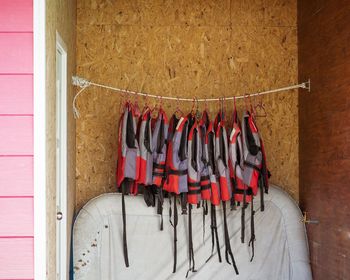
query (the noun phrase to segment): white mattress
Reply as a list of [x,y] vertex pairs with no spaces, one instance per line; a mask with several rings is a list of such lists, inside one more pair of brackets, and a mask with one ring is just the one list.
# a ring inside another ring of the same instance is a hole
[[[124,264],[122,241],[121,194],[109,193],[95,198],[88,202],[79,213],[74,226],[73,248],[74,268],[74,279],[80,280],[149,279],[184,279],[188,268],[188,244],[187,215],[179,216],[177,248],[178,246],[177,272],[172,274],[173,258],[173,229],[169,223],[168,209],[169,204],[167,199],[164,205],[164,231],[159,230],[160,219],[155,208],[147,208],[141,196],[136,197],[126,196],[128,245],[130,267],[126,268]],[[222,258],[223,262],[219,264],[217,254],[207,263],[205,263],[211,252],[210,214],[206,217],[205,236],[203,241],[202,209],[193,209],[193,232],[194,252],[197,272],[189,274],[188,279],[244,279],[279,280],[283,279],[304,280],[312,279],[310,266],[307,240],[300,210],[294,201],[283,191],[276,187],[270,187],[270,192],[265,197],[265,212],[260,212],[260,201],[256,198],[254,204],[256,209],[255,222],[256,241],[255,246],[255,259],[250,263],[251,251],[247,243],[250,237],[250,210],[246,211],[246,243],[240,243],[241,210],[228,211],[228,221],[231,246],[239,271],[239,276],[236,276],[232,266],[225,262],[225,251],[223,233],[222,210],[217,209],[217,218]]]

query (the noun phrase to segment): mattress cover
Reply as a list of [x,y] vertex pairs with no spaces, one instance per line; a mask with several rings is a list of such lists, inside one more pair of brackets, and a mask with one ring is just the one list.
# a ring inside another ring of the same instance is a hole
[[[89,201],[80,211],[75,221],[73,235],[73,263],[74,279],[79,280],[159,279],[184,279],[188,268],[188,228],[187,215],[180,215],[177,230],[177,272],[172,274],[173,260],[173,228],[169,222],[169,201],[165,200],[163,213],[164,223],[164,230],[160,232],[160,216],[156,214],[156,208],[147,207],[142,196],[126,196],[127,230],[128,250],[130,267],[125,267],[123,253],[121,195],[116,193],[107,193],[99,196]],[[228,211],[227,220],[228,224],[231,246],[240,275],[236,275],[232,266],[225,262],[225,249],[223,228],[222,209],[217,206],[217,220],[222,259],[222,263],[219,263],[216,249],[214,256],[206,262],[211,253],[212,241],[211,243],[210,214],[206,217],[203,229],[203,213],[201,208],[195,208],[192,215],[194,254],[197,272],[189,274],[187,279],[244,279],[279,280],[283,279],[298,280],[308,280],[312,279],[306,233],[301,213],[296,203],[286,192],[275,186],[270,186],[269,195],[265,195],[265,212],[260,212],[260,199],[254,200],[255,216],[255,257],[251,263],[251,248],[247,246],[250,238],[250,207],[246,209],[245,232],[245,243],[241,244],[241,209]]]

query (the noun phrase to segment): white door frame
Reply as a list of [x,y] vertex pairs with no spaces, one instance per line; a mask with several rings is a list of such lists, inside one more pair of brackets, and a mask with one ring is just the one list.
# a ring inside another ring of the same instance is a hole
[[[67,190],[68,192],[67,183],[67,48],[65,43],[57,31],[56,32],[56,52],[55,50],[56,58],[56,209],[57,213],[56,228],[56,270],[57,280],[67,280],[68,274],[67,268],[68,264],[67,255],[68,257],[67,246],[67,228]],[[59,63],[57,59],[57,53],[59,53],[61,60],[60,73],[59,75],[62,80],[58,80],[57,73],[57,64]],[[57,218],[59,214],[61,218]]]
[[42,280],[46,279],[47,263],[47,248],[46,239],[47,232],[46,209],[46,36],[45,32],[46,24],[46,5],[44,0],[33,0],[33,36],[34,50],[33,57],[34,67],[33,71],[34,75],[33,79],[34,89],[33,104],[34,102],[34,179],[34,278],[38,280]]

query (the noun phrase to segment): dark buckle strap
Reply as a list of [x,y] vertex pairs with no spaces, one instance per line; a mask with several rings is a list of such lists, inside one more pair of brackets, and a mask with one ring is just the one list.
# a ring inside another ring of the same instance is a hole
[[250,196],[254,195],[253,194],[252,188],[249,187],[245,190],[239,189],[235,189],[234,192],[235,194],[239,194],[244,195],[244,194]]
[[168,174],[171,175],[175,175],[180,176],[187,175],[188,170],[187,169],[183,170],[176,170],[170,169],[169,171],[168,169]]
[[202,191],[205,190],[211,189],[211,184],[207,184],[205,185],[201,185],[201,189]]
[[126,267],[129,267],[128,251],[127,244],[127,240],[126,221],[126,216],[125,197],[127,185],[126,187],[126,182],[123,182],[122,185],[122,211],[123,229],[123,247],[124,259]]
[[204,176],[201,176],[200,179],[202,181],[210,180],[210,176],[208,175]]
[[200,187],[200,182],[188,182],[188,186],[191,187]]
[[223,207],[224,225],[224,230],[225,248],[225,254],[226,262],[229,264],[231,264],[229,260],[229,256],[231,258],[232,264],[234,268],[236,275],[240,274],[239,273],[234,259],[230,243],[229,235],[228,231],[226,211],[226,203],[224,200],[222,203]]
[[188,195],[196,195],[201,193],[201,190],[199,189],[197,190],[190,190],[188,191]]
[[261,171],[261,169],[253,164],[247,161],[244,161],[244,165],[248,167],[252,168],[259,172]]
[[165,172],[161,173],[162,172],[156,172],[154,171],[152,172],[153,176],[164,177],[165,176]]
[[153,168],[161,169],[165,169],[166,165],[165,167],[165,164],[160,164],[153,162]]

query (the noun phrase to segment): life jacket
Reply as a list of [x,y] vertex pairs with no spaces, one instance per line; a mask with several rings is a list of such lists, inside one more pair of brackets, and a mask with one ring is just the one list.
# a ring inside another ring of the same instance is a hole
[[201,186],[200,182],[201,176],[201,153],[200,138],[200,134],[198,128],[197,122],[195,121],[191,128],[189,132],[188,139],[188,187],[187,200],[189,204],[197,205],[201,200]]
[[215,134],[213,124],[211,121],[206,132],[205,143],[205,150],[204,148],[207,164],[208,172],[210,180],[211,190],[211,195],[210,200],[212,205],[216,206],[220,205],[221,198],[220,191],[220,187],[217,181],[217,179],[215,169]]
[[[233,265],[236,274],[239,274],[232,252],[228,230],[226,208],[226,202],[230,200],[232,195],[232,190],[228,162],[228,142],[226,129],[222,111],[217,116],[215,120],[216,127],[215,150],[215,159],[217,176],[219,177],[219,181],[221,198],[223,209],[224,228],[225,250],[225,256],[226,262]],[[229,257],[232,261],[230,263]]]
[[245,111],[242,121],[242,128],[243,150],[243,157],[244,165],[243,180],[246,185],[252,188],[252,192],[254,196],[257,194],[258,188],[258,181],[262,165],[262,154],[261,149],[260,138],[256,124],[252,115],[249,111]]
[[120,119],[119,127],[118,140],[118,152],[117,175],[116,173],[117,181],[117,186],[122,187],[124,183],[133,181],[138,180],[139,176],[140,164],[140,152],[138,144],[136,137],[136,122],[134,118],[134,114],[132,106],[130,103],[126,103],[123,113]]
[[183,193],[187,193],[188,189],[187,177],[188,167],[187,143],[188,125],[189,125],[187,117],[181,117],[176,126],[175,132],[174,133],[168,144],[167,159],[166,167],[167,171],[167,177],[164,184],[164,189],[168,192],[178,194]]
[[253,197],[257,194],[259,185],[259,178],[261,178],[261,171],[263,158],[261,150],[261,143],[260,138],[256,124],[254,119],[252,113],[246,110],[243,115],[242,122],[242,129],[243,151],[244,168],[243,177],[243,181],[248,187],[249,190],[250,188],[252,193],[251,200],[251,235],[249,243],[249,246],[252,246],[252,256],[250,261],[252,261],[254,257],[254,245],[255,239],[254,218],[255,212],[254,210]]
[[228,145],[227,134],[224,120],[221,113],[219,113],[216,118],[217,128],[216,127],[215,148],[215,155],[216,171],[219,178],[220,192],[222,201],[230,201],[232,193],[232,188],[230,178],[228,162]]
[[153,148],[154,146],[153,155],[153,185],[156,185],[157,187],[161,187],[165,178],[166,160],[166,149],[167,151],[166,142],[168,134],[168,120],[166,114],[163,109],[160,109],[158,115],[157,119],[154,126],[153,133]]
[[201,192],[201,196],[202,200],[210,201],[211,197],[211,183],[209,173],[208,165],[208,161],[206,149],[207,149],[206,143],[205,139],[206,141],[207,130],[210,124],[209,117],[207,111],[205,110],[202,115],[202,117],[199,123],[198,127],[199,131],[200,143],[200,170],[201,175],[200,180]]
[[117,172],[116,176],[117,182],[117,187],[122,191],[122,205],[123,227],[123,242],[124,260],[127,267],[129,266],[126,231],[126,221],[125,202],[124,195],[129,193],[130,189],[138,179],[140,167],[140,153],[136,135],[136,119],[132,104],[127,101],[122,115],[120,119],[118,135],[118,153]]
[[[173,273],[176,273],[177,263],[177,227],[178,221],[177,198],[177,194],[180,193],[182,209],[183,214],[187,212],[187,192],[188,188],[187,181],[187,140],[188,122],[187,118],[177,118],[175,114],[173,114],[169,122],[167,141],[166,164],[166,178],[163,185],[163,189],[168,192],[170,205],[169,210],[169,219],[174,231],[173,241],[174,247],[174,252]],[[173,221],[171,220],[173,215]],[[171,202],[173,198],[173,203]],[[174,214],[172,215],[172,210]]]
[[229,156],[230,176],[232,181],[233,189],[233,196],[238,205],[242,204],[241,215],[241,242],[244,243],[245,235],[245,211],[248,202],[252,201],[252,193],[251,188],[246,186],[243,181],[243,175],[244,167],[243,156],[242,135],[237,114],[236,107],[234,107],[233,122],[233,127],[230,135],[229,144]]
[[217,249],[219,262],[222,263],[221,254],[218,233],[217,227],[216,210],[216,206],[220,205],[220,189],[217,180],[215,172],[215,137],[214,126],[211,121],[207,126],[205,137],[203,153],[204,160],[202,161],[206,163],[206,170],[207,168],[210,184],[210,198],[211,206],[210,204],[211,230],[212,248],[210,256],[206,262],[210,260],[214,254],[215,244]]
[[153,172],[153,145],[152,141],[151,120],[151,112],[149,108],[146,108],[142,115],[140,128],[139,135],[140,162],[140,168],[139,177],[137,181],[140,185],[147,186],[152,185],[153,181],[152,170]]

